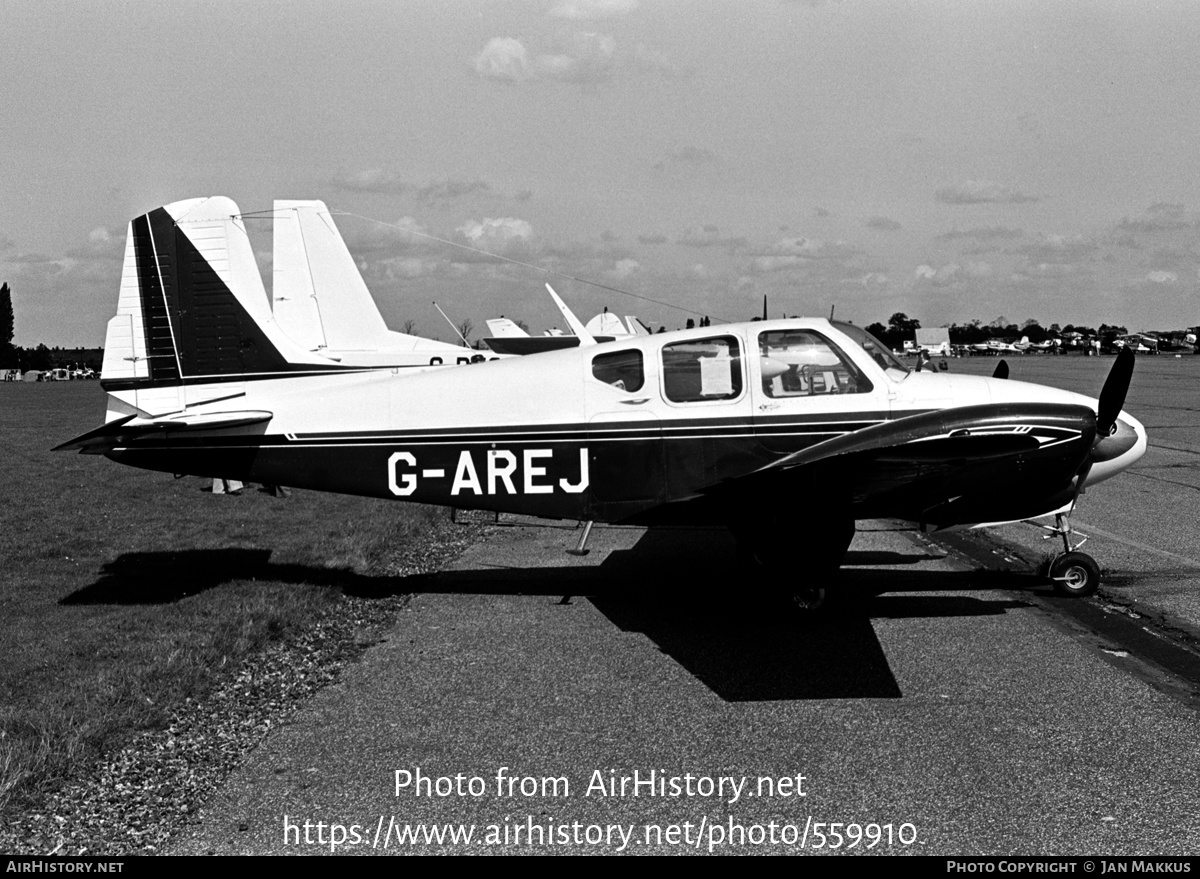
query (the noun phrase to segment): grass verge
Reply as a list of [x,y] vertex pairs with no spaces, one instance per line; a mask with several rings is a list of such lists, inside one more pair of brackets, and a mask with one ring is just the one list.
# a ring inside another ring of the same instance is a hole
[[34,808],[43,797],[138,731],[165,726],[179,705],[202,696],[252,654],[303,629],[346,596],[384,596],[396,593],[397,558],[413,560],[453,537],[445,510],[295,490],[290,498],[275,498],[250,486],[242,496],[210,495],[205,480],[132,470],[94,456],[48,452],[54,445],[101,422],[104,396],[96,383],[0,384],[0,451],[6,462],[6,500],[0,511],[0,818]]

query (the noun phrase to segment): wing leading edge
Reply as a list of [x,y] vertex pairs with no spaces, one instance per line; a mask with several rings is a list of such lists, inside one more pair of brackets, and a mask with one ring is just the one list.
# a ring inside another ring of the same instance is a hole
[[807,448],[781,458],[748,475],[724,481],[710,492],[730,502],[750,504],[775,517],[786,516],[789,508],[805,511],[797,519],[812,519],[814,510],[849,508],[854,518],[895,517],[940,527],[984,521],[1029,518],[1059,507],[1073,495],[1075,482],[1096,435],[1096,413],[1088,407],[1068,404],[1035,403],[978,405],[926,412],[888,421]]

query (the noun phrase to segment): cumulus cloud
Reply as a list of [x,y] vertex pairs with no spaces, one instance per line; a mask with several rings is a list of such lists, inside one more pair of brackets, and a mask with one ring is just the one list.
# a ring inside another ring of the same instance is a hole
[[914,272],[914,278],[920,281],[927,281],[934,287],[945,287],[969,281],[975,281],[990,277],[994,274],[991,264],[984,262],[969,262],[963,263],[951,262],[936,268],[927,264],[919,265]]
[[1200,215],[1186,210],[1184,204],[1168,203],[1157,203],[1150,206],[1140,218],[1124,218],[1119,225],[1120,229],[1134,232],[1155,233],[1200,228]]
[[489,41],[473,62],[474,71],[484,79],[510,83],[519,83],[539,78],[581,83],[607,79],[611,74],[615,63],[616,45],[612,37],[596,33],[574,33],[557,52],[538,54],[532,57],[520,40],[508,37],[496,37]]
[[689,74],[673,66],[666,56],[644,45],[618,51],[617,41],[610,35],[589,31],[559,35],[553,45],[537,51],[528,49],[520,40],[510,37],[496,37],[488,41],[482,50],[471,62],[472,69],[482,78],[511,84],[542,81],[556,81],[587,85],[610,80],[620,71],[635,71],[657,75],[667,78],[681,78]]
[[505,217],[501,218],[486,218],[481,221],[469,221],[457,229],[466,239],[474,244],[493,243],[504,243],[514,241],[528,241],[533,239],[533,227],[526,221],[516,218]]
[[[470,220],[455,230],[469,246],[498,255],[511,257],[531,254],[536,243],[533,228],[527,221],[510,217],[486,218],[480,221]],[[456,254],[455,259],[462,260],[462,254]]]
[[88,233],[86,241],[80,245],[72,247],[66,252],[66,259],[71,262],[112,259],[123,256],[125,245],[125,236],[123,230],[119,232],[103,227],[95,227]]
[[640,271],[641,266],[637,260],[631,259],[622,259],[617,262],[608,274],[613,277],[620,279],[625,279]]
[[1039,197],[1026,194],[1007,186],[988,181],[978,181],[970,180],[962,183],[950,185],[937,190],[935,196],[938,201],[954,205],[993,203],[1006,204],[1038,201]]
[[1174,284],[1178,281],[1178,277],[1176,273],[1167,271],[1157,270],[1151,272],[1146,275],[1146,280],[1158,284]]
[[[0,249],[0,280],[7,281],[12,291],[17,315],[15,344],[32,345],[41,342],[51,345],[99,344],[103,338],[105,321],[110,317],[115,287],[120,277],[125,245],[125,233],[96,227],[63,255],[23,252],[10,244]],[[100,311],[80,303],[110,303]]]
[[530,64],[527,51],[521,42],[515,38],[497,37],[490,40],[472,63],[477,74],[483,78],[505,82],[521,82],[530,78]]

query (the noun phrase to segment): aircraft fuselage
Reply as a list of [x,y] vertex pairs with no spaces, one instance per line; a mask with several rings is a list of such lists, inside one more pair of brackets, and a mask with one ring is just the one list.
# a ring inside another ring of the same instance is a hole
[[[983,458],[949,473],[943,456],[913,470],[912,445],[890,486],[886,456],[875,455],[869,485],[859,483],[854,467],[833,461],[815,468],[778,498],[765,474],[751,501],[769,510],[814,511],[835,506],[858,518],[886,515],[945,524],[1035,516],[1061,506],[1075,493],[1073,480],[1095,437],[1094,400],[1028,383],[891,369],[837,325],[819,319],[757,322],[639,337],[526,357],[423,372],[362,369],[313,375],[243,376],[227,400],[196,405],[196,410],[262,411],[271,417],[256,424],[217,428],[141,430],[147,389],[110,391],[109,421],[134,414],[126,435],[105,454],[121,463],[168,472],[230,478],[361,495],[550,517],[637,523],[707,522],[729,524],[745,514],[746,492],[731,497],[724,489],[822,443],[859,434],[870,447],[871,428],[921,415],[912,443],[989,431],[1026,434],[1030,445],[1020,453]],[[1123,469],[1145,449],[1144,430],[1123,412],[1124,445],[1085,474],[1089,484]],[[217,398],[202,376],[185,380],[181,397]]]

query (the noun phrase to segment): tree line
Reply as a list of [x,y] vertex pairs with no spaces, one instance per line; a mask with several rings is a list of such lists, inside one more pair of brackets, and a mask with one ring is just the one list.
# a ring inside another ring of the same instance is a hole
[[[1082,325],[1052,323],[1049,327],[1042,327],[1036,319],[1029,319],[1019,325],[1002,316],[987,324],[977,319],[965,324],[952,324],[948,327],[950,343],[954,345],[982,344],[992,339],[1014,341],[1024,336],[1032,343],[1040,343],[1075,332],[1082,336],[1100,338],[1102,342],[1109,343],[1118,336],[1126,335],[1129,331],[1123,326],[1101,324],[1098,328]],[[921,327],[920,321],[898,311],[890,317],[887,324],[876,322],[867,326],[866,330],[893,349],[901,349],[905,341],[914,341],[917,329]]]

